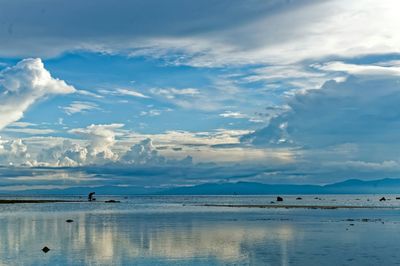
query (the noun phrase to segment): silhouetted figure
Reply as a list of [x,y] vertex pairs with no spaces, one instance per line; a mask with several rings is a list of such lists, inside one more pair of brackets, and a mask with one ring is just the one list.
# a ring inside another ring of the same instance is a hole
[[96,199],[93,197],[95,193],[96,192],[91,192],[90,194],[89,192],[88,199],[90,201],[92,201]]

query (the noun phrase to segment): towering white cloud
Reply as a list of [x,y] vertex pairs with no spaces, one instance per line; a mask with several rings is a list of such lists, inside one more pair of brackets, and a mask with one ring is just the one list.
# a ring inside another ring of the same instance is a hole
[[61,145],[57,145],[47,149],[42,149],[40,153],[38,154],[37,159],[40,165],[59,166],[70,166],[68,167],[79,166],[88,163],[88,151],[86,147],[80,145],[67,140],[65,140]]
[[27,148],[26,144],[20,139],[10,140],[4,140],[0,139],[0,164],[5,165],[13,165],[30,164],[29,160],[31,156],[28,151]]
[[15,65],[0,72],[0,130],[11,123],[17,121],[23,117],[25,111],[33,104],[39,100],[49,95],[64,94],[73,93],[75,90],[73,86],[68,85],[63,81],[52,77],[50,73],[44,68],[44,65],[40,59],[24,59]]
[[162,164],[166,162],[166,159],[162,156],[158,154],[158,152],[153,145],[152,141],[149,137],[139,143],[134,145],[122,156],[121,161],[126,163],[135,164]]
[[124,126],[123,124],[105,124],[95,125],[93,124],[85,128],[79,128],[71,130],[68,132],[80,136],[82,139],[78,142],[73,142],[69,140],[65,140],[62,144],[54,146],[48,149],[44,149],[38,154],[37,159],[38,163],[42,165],[59,166],[78,166],[94,164],[102,164],[116,161],[120,156],[119,154],[113,151],[114,145],[116,141],[115,138],[117,134],[116,130]]
[[69,132],[75,134],[85,137],[89,142],[87,147],[88,154],[92,159],[93,162],[97,162],[105,160],[114,160],[118,158],[118,155],[114,153],[111,149],[115,143],[116,130],[124,126],[123,124],[117,124],[95,125],[94,124],[82,129],[74,129]]

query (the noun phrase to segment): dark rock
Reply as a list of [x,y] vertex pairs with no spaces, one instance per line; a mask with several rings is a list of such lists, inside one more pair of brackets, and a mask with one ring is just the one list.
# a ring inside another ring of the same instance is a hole
[[276,201],[278,202],[282,202],[283,200],[283,198],[278,196]]
[[351,224],[348,225],[353,226],[355,225],[351,223]]
[[396,197],[396,200],[400,200],[400,197]]
[[302,200],[302,198],[301,197],[297,197],[296,200]]
[[386,201],[386,199],[387,198],[383,197],[378,201]]
[[42,248],[42,251],[45,253],[49,252],[51,250],[46,246]]
[[75,221],[71,219],[67,219],[66,221],[67,223],[71,223]]
[[274,201],[270,201],[271,205],[272,204],[276,203]]
[[105,203],[120,203],[120,201],[112,200],[107,200],[109,201],[105,201]]

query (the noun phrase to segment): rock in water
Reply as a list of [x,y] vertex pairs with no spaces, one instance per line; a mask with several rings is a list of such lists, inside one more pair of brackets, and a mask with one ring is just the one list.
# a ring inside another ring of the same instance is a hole
[[66,221],[67,223],[71,223],[75,221],[71,219],[67,219]]
[[296,200],[302,200],[302,198],[301,197],[297,197]]
[[109,200],[105,201],[105,203],[120,203],[120,201],[114,200]]
[[386,199],[387,198],[383,197],[378,201],[386,201]]
[[278,196],[277,199],[278,202],[282,202],[283,200],[283,198]]
[[42,251],[45,253],[49,252],[51,250],[46,246],[42,248]]

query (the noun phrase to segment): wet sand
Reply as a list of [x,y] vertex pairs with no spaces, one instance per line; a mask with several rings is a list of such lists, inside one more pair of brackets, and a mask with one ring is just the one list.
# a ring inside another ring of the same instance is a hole
[[60,203],[77,202],[85,202],[83,201],[63,200],[47,200],[49,199],[43,200],[25,199],[11,199],[9,200],[5,199],[1,199],[0,202],[0,204],[10,204],[27,203]]
[[292,205],[284,204],[286,205],[278,204],[266,204],[251,205],[245,204],[247,205],[237,204],[205,204],[199,206],[210,207],[217,207],[240,208],[261,208],[282,209],[284,208],[289,209],[293,208],[304,209],[383,209],[381,208],[388,209],[394,209],[398,207],[386,206],[357,206],[335,205]]
[[94,201],[75,200],[52,200],[48,199],[44,200],[32,199],[0,199],[0,204],[14,204],[33,203],[37,204],[44,203],[93,203],[97,202],[108,203],[120,203],[120,201],[114,200]]

